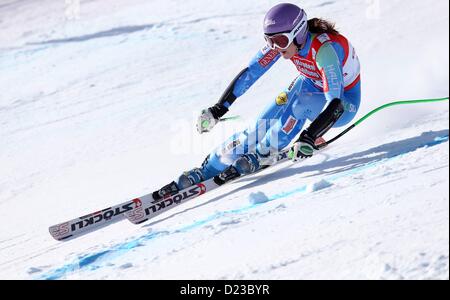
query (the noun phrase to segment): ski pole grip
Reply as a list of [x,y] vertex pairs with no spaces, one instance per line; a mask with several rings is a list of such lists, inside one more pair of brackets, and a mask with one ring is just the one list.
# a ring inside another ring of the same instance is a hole
[[202,128],[208,128],[210,123],[208,120],[203,120],[201,124]]

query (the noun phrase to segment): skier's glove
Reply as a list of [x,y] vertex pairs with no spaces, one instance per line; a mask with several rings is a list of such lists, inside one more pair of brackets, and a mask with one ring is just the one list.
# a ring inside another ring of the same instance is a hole
[[314,150],[317,150],[317,147],[315,145],[315,141],[309,134],[307,130],[304,130],[301,134],[299,138],[294,144],[291,149],[289,153],[289,157],[292,161],[296,162],[302,159],[312,157],[314,153]]
[[218,123],[219,123],[219,119],[229,110],[227,108],[219,104],[217,104],[214,106],[203,110],[198,118],[197,125],[197,130],[200,134],[211,131],[214,126]]

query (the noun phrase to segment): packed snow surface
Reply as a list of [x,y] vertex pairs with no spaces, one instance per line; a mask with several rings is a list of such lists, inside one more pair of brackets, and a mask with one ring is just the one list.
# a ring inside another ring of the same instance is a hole
[[[297,72],[290,62],[281,60],[242,97],[235,102],[228,115],[241,115],[241,120],[220,123],[211,133],[200,136],[195,132],[195,119],[199,111],[215,104],[232,79],[264,44],[261,27],[264,13],[278,1],[269,0],[185,1],[142,0],[40,1],[0,0],[0,279],[408,279],[449,279],[449,102],[393,107],[374,115],[324,151],[299,164],[286,162],[216,190],[138,226],[125,221],[67,242],[57,242],[48,234],[48,227],[149,193],[172,180],[181,172],[200,165],[205,156],[231,134],[244,128],[295,78]],[[331,19],[356,48],[362,64],[363,99],[357,118],[388,101],[449,96],[449,2],[445,0],[331,1],[304,0],[300,2],[310,16]],[[341,128],[326,133],[328,138],[340,133]],[[250,202],[251,196],[264,201]]]

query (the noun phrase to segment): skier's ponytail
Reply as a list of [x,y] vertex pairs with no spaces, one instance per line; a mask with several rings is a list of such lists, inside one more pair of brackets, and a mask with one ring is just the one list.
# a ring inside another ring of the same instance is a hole
[[326,33],[331,34],[339,34],[338,30],[335,28],[335,24],[323,19],[318,18],[315,18],[308,20],[308,24],[309,30],[311,33],[318,34]]

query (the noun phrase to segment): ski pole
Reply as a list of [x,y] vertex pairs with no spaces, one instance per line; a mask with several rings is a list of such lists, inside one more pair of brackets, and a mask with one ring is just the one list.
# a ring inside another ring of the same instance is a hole
[[[240,116],[238,115],[236,116],[234,116],[222,118],[219,119],[219,122],[223,122],[227,121],[236,120],[240,119]],[[203,128],[207,128],[209,126],[209,122],[208,120],[204,120],[201,124],[201,125]]]
[[228,121],[232,120],[236,120],[240,119],[240,116],[238,115],[236,116],[227,117],[219,119],[220,122]]
[[429,99],[409,100],[399,101],[388,103],[377,108],[373,110],[361,118],[342,132],[332,139],[328,141],[317,146],[319,149],[334,142],[343,136],[351,130],[379,111],[392,106],[407,104],[427,103],[432,102],[447,101],[450,99],[447,97],[443,98],[431,99]]

